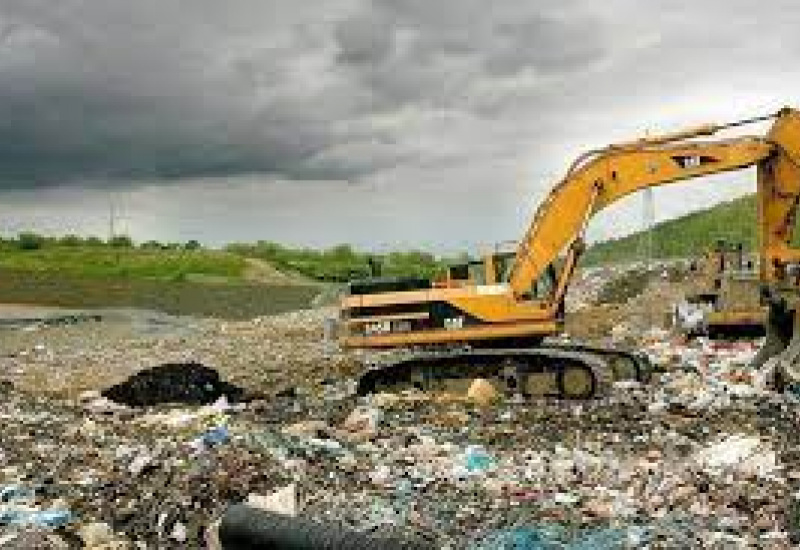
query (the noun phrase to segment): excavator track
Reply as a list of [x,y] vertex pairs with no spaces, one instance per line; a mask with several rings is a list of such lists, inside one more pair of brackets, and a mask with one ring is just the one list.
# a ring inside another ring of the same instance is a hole
[[474,378],[488,379],[508,394],[519,394],[530,397],[534,396],[555,397],[565,399],[587,399],[606,395],[612,383],[618,380],[646,381],[649,371],[649,362],[645,356],[618,350],[579,345],[560,345],[555,344],[528,348],[490,349],[463,349],[444,351],[420,352],[374,366],[360,377],[357,391],[359,395],[415,389],[423,391],[465,391]]
[[584,344],[550,344],[546,343],[536,349],[573,351],[597,355],[603,359],[611,369],[614,381],[625,380],[632,380],[643,383],[649,382],[652,374],[652,365],[646,354],[614,348],[607,348],[592,346]]

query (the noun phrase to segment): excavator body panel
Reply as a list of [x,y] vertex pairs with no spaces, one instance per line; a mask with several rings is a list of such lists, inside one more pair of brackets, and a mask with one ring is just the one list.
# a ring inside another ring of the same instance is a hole
[[[563,315],[557,315],[546,297],[518,300],[514,298],[507,283],[497,281],[497,277],[503,270],[503,261],[509,255],[486,255],[482,262],[470,262],[451,267],[446,280],[431,284],[428,288],[390,292],[362,293],[350,293],[343,298],[340,311],[345,329],[342,342],[345,347],[373,348],[424,345],[443,343],[453,345],[495,340],[519,339],[538,340],[558,333],[563,327]],[[479,275],[476,279],[470,278],[470,273]]]

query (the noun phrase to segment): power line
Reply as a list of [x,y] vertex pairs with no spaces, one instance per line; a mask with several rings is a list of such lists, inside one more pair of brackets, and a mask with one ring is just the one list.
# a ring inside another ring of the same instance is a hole
[[655,221],[655,208],[652,188],[648,188],[643,191],[642,212],[642,237],[639,241],[639,257],[645,260],[649,267],[652,262],[654,254],[653,237]]

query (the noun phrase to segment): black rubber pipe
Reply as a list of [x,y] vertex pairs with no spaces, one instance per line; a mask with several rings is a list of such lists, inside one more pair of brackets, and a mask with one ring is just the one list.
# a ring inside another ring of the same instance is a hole
[[220,542],[224,550],[393,550],[430,550],[434,547],[416,542],[410,542],[378,537],[353,531],[337,525],[319,523],[305,518],[292,517],[268,512],[238,503],[228,508],[223,517],[219,528]]

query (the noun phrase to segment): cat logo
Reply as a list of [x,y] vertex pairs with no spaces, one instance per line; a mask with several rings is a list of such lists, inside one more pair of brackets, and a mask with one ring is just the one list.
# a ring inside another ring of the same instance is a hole
[[718,162],[715,158],[705,155],[677,155],[671,157],[681,169],[688,169],[697,168],[708,164]]
[[367,335],[374,334],[383,334],[391,332],[391,322],[387,320],[385,321],[381,321],[370,323],[365,326],[365,332]]

